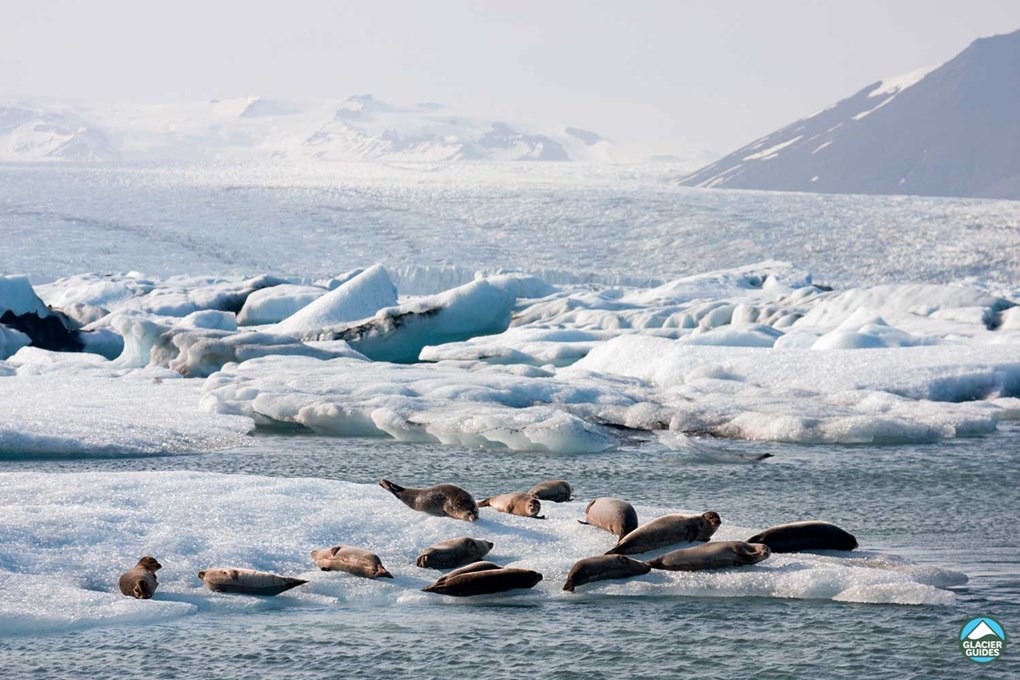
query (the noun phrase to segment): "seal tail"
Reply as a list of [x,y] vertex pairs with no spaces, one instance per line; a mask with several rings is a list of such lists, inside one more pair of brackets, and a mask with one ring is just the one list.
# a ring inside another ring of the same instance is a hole
[[401,486],[391,482],[385,479],[380,479],[378,483],[383,488],[395,495],[397,495],[407,490]]
[[490,507],[490,502],[491,498],[486,498],[477,503],[478,507]]
[[608,555],[623,554],[619,552],[621,546],[618,542],[618,544],[612,547],[611,549],[604,553],[604,555]]

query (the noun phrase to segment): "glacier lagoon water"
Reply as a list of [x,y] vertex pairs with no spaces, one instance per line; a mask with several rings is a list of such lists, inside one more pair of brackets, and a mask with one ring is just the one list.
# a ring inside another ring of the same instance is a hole
[[[452,675],[539,675],[556,678],[641,677],[729,677],[753,674],[763,677],[962,677],[975,671],[957,649],[956,636],[965,621],[977,615],[993,615],[1009,629],[1020,619],[1020,554],[1016,485],[1020,472],[1020,424],[1007,422],[994,435],[913,446],[798,446],[744,442],[713,443],[740,453],[772,453],[772,457],[754,464],[705,462],[639,438],[614,453],[564,456],[283,434],[260,435],[244,449],[181,456],[96,459],[4,460],[0,470],[51,472],[179,470],[327,478],[370,483],[385,475],[398,479],[450,480],[479,490],[499,490],[554,476],[571,480],[580,499],[611,493],[641,503],[716,508],[728,522],[759,527],[793,518],[821,517],[853,529],[864,547],[965,573],[970,582],[953,588],[958,600],[954,606],[916,606],[744,597],[669,597],[577,596],[438,606],[408,603],[392,606],[347,605],[270,609],[240,614],[204,613],[157,625],[103,627],[58,634],[7,637],[0,649],[0,663],[6,677],[63,676],[186,678],[250,673],[273,679],[325,672],[341,677],[448,677]],[[1008,655],[981,673],[990,677],[1011,677],[1020,662]]]

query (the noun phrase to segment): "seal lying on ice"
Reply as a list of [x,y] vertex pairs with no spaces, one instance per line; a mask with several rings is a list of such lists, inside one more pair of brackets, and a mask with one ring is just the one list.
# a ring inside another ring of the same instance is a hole
[[775,553],[821,550],[834,550],[849,551],[858,548],[858,541],[852,534],[833,524],[819,521],[802,521],[772,527],[749,538],[746,542],[765,544]]
[[273,596],[306,583],[306,580],[286,577],[271,573],[241,568],[211,568],[198,572],[198,576],[209,590],[216,592],[257,595]]
[[675,550],[648,561],[651,568],[675,571],[695,571],[755,564],[771,556],[771,551],[767,545],[737,541],[714,541],[698,546]]
[[372,579],[379,578],[394,578],[383,566],[379,557],[370,551],[349,546],[339,545],[325,549],[311,551],[311,556],[316,566],[323,571],[340,571]]
[[621,579],[648,573],[652,568],[647,564],[623,555],[601,555],[580,560],[573,565],[568,574],[563,590],[572,592],[578,586],[602,580]]
[[682,542],[707,541],[715,532],[721,523],[721,517],[713,510],[697,515],[672,514],[663,516],[642,525],[622,538],[617,544],[605,554],[633,554],[647,552]]
[[588,524],[610,532],[621,538],[638,527],[638,519],[636,511],[630,503],[619,499],[604,497],[600,497],[591,501],[585,508],[585,520],[577,520],[582,524]]
[[441,516],[447,516],[466,521],[474,521],[478,519],[479,512],[477,504],[471,494],[459,487],[449,484],[444,484],[423,488],[406,488],[382,478],[378,485],[390,492],[410,508],[432,515]]
[[433,592],[458,597],[497,593],[517,589],[529,589],[535,586],[543,578],[541,574],[531,570],[515,568],[499,568],[473,571],[452,576],[444,576],[435,583],[422,589],[426,592]]
[[479,507],[491,507],[500,512],[527,517],[545,519],[537,514],[541,511],[541,502],[534,496],[529,493],[514,492],[494,496],[485,499],[478,503]]
[[527,493],[534,496],[540,500],[549,501],[559,503],[571,500],[572,490],[571,485],[567,482],[563,480],[547,480],[532,487]]
[[494,546],[493,542],[467,537],[460,537],[435,544],[424,549],[416,561],[417,567],[439,569],[457,567],[479,559],[488,553]]
[[150,599],[158,586],[156,573],[162,566],[156,559],[150,556],[144,556],[138,562],[136,566],[121,575],[119,579],[119,589],[124,595],[140,599]]

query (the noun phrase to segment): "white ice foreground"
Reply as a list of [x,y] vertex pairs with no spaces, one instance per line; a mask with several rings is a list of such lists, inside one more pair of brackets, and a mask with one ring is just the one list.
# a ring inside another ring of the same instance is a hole
[[[105,624],[145,624],[214,610],[238,616],[272,607],[401,606],[412,604],[448,604],[454,600],[419,592],[442,572],[417,568],[413,563],[421,548],[463,534],[494,541],[495,547],[486,558],[501,564],[535,569],[545,576],[534,592],[501,597],[558,598],[641,595],[676,596],[766,597],[922,605],[951,605],[955,596],[945,588],[967,582],[962,574],[868,550],[867,528],[855,528],[864,548],[847,556],[804,554],[775,555],[756,566],[694,573],[656,571],[629,581],[596,583],[566,595],[560,588],[573,561],[604,552],[615,542],[612,535],[574,521],[582,516],[586,500],[544,505],[547,521],[518,517],[483,509],[480,521],[472,524],[413,512],[377,486],[325,480],[262,477],[189,472],[64,473],[0,473],[0,634],[64,631]],[[250,567],[308,579],[311,583],[272,599],[213,594],[203,588],[195,572],[210,566]],[[313,568],[308,551],[341,542],[376,551],[395,578],[375,581]],[[118,575],[148,553],[163,563],[154,600],[140,601],[122,596],[117,589]],[[729,526],[725,513],[716,539],[744,539],[760,528]],[[637,507],[641,520],[682,509]]]

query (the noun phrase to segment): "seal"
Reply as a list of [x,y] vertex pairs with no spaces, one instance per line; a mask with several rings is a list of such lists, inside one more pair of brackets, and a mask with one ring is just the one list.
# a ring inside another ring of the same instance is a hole
[[541,502],[534,496],[528,493],[514,492],[493,496],[485,499],[478,503],[479,507],[491,507],[500,512],[528,517],[534,517],[540,519],[546,518],[537,514],[541,511]]
[[571,485],[567,482],[563,480],[547,480],[532,487],[527,493],[534,496],[540,500],[559,503],[571,500],[572,490]]
[[672,514],[663,516],[644,524],[626,535],[605,554],[633,554],[647,552],[682,542],[707,541],[715,532],[721,522],[720,516],[713,510],[697,515]]
[[440,577],[433,585],[438,585],[445,582],[447,579],[464,574],[497,569],[501,569],[501,566],[489,561],[477,561],[454,570]]
[[152,556],[143,556],[134,567],[121,575],[118,584],[120,590],[124,595],[138,599],[150,599],[158,586],[156,572],[163,566]]
[[858,548],[858,542],[855,536],[833,524],[820,521],[802,521],[774,526],[749,538],[746,542],[766,544],[774,553],[782,553],[819,550],[832,550],[849,551]]
[[761,544],[754,544],[741,541],[713,541],[698,546],[675,550],[648,561],[650,568],[674,571],[695,571],[749,565],[763,561],[772,554],[768,546]]
[[562,590],[573,592],[576,586],[604,580],[623,579],[648,573],[652,568],[644,562],[633,559],[624,555],[601,555],[580,560],[575,563],[570,570]]
[[461,537],[444,541],[425,548],[416,560],[416,566],[423,568],[443,569],[457,567],[477,560],[487,554],[494,546],[493,542],[467,537]]
[[614,534],[620,539],[638,527],[638,519],[636,511],[630,503],[619,499],[604,497],[600,497],[590,501],[585,510],[584,520],[578,520],[579,523],[594,526]]
[[240,568],[211,568],[198,572],[198,576],[209,590],[216,592],[255,595],[273,596],[306,583],[306,580],[286,577],[272,573]]
[[478,506],[471,494],[459,487],[449,484],[444,484],[423,488],[406,488],[384,479],[380,479],[379,485],[389,491],[406,505],[412,509],[436,516],[447,516],[466,521],[476,521],[479,515]]
[[323,571],[339,571],[372,579],[379,578],[394,578],[383,566],[379,557],[370,551],[349,546],[339,545],[327,549],[311,551],[311,556],[316,566]]
[[531,570],[515,568],[498,568],[464,573],[454,576],[445,576],[433,584],[421,589],[425,592],[432,592],[457,597],[462,597],[497,593],[517,589],[529,589],[535,586],[543,578],[541,574]]

